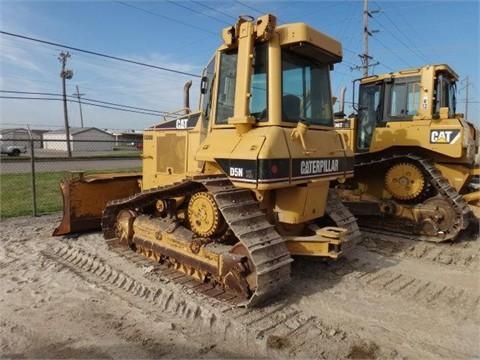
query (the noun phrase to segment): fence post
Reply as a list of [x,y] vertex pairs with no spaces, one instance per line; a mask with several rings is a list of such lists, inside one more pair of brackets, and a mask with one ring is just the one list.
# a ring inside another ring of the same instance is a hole
[[31,176],[32,196],[32,214],[35,218],[37,215],[36,194],[36,178],[35,167],[34,146],[34,141],[32,136],[30,136],[30,142],[31,162]]

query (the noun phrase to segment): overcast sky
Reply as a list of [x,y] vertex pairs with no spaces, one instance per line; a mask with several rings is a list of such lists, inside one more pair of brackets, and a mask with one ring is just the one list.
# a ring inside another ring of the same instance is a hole
[[[258,15],[268,12],[275,14],[281,23],[304,21],[341,41],[344,48],[344,62],[334,67],[332,89],[336,95],[342,86],[348,86],[347,100],[351,100],[351,81],[361,75],[359,71],[351,70],[359,61],[358,54],[362,52],[362,1],[148,1],[80,1],[8,1],[0,0],[1,21],[0,30],[196,74],[200,73],[221,41],[221,29],[235,22],[236,16],[243,14]],[[380,73],[433,63],[447,63],[455,69],[463,81],[468,75],[471,83],[470,92],[469,118],[479,124],[480,79],[479,62],[479,1],[370,1],[370,10],[380,10],[370,21],[371,30],[381,30],[370,39],[370,53],[380,64],[373,69]],[[198,97],[199,84],[196,78],[102,58],[70,50],[71,56],[67,66],[75,71],[73,79],[67,81],[67,94],[73,94],[77,84],[86,98],[163,111],[173,111],[182,107],[182,91],[185,80],[193,80],[192,95],[194,108]],[[62,48],[58,46],[51,46],[0,34],[0,90],[57,93],[61,93],[60,64],[57,58]],[[61,101],[54,101],[0,99],[0,121],[3,128],[29,125],[35,128],[52,129],[63,126],[63,110]],[[83,109],[85,126],[114,129],[142,129],[162,119],[158,116],[130,113],[84,105]],[[71,126],[80,126],[78,104],[69,103]],[[465,104],[465,81],[458,84],[458,112],[463,112]],[[13,94],[0,93],[4,97]]]

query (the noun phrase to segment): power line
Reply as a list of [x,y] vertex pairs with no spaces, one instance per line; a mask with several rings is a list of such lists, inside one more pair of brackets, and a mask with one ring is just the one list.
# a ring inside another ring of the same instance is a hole
[[237,18],[238,17],[233,16],[230,14],[224,12],[220,10],[216,9],[198,1],[192,0],[192,2],[198,5],[213,11],[218,13],[235,20],[236,22]]
[[162,115],[164,115],[168,113],[168,112],[156,110],[149,109],[131,106],[125,105],[109,102],[86,98],[85,97],[81,99],[88,101],[95,102],[102,104],[117,106],[120,106],[126,108],[144,111],[151,112],[157,112]]
[[[383,12],[383,13],[388,21],[396,28],[398,32],[404,36],[407,42],[408,41],[413,42],[412,38],[406,35],[404,31],[397,26],[397,25],[388,14],[387,12]],[[427,56],[418,48],[413,47],[409,47],[410,50],[415,53],[421,58],[428,63],[429,62]]]
[[198,15],[201,15],[212,19],[222,23],[224,24],[231,25],[231,24],[223,20],[217,18],[208,14],[206,14],[195,9],[189,7],[181,3],[170,0],[165,0],[169,3],[178,7],[184,8],[185,9]]
[[[419,31],[414,31],[414,36],[408,36],[405,32],[400,29],[398,29],[404,36],[407,41],[410,41],[416,51],[420,54],[426,58],[430,58],[431,60],[431,52],[429,57],[425,54],[425,48],[423,45],[420,50],[420,48],[418,45],[419,36],[422,35]],[[402,19],[398,19],[412,32],[414,28],[410,22],[410,17],[405,14],[410,12],[403,11],[400,15]],[[390,22],[394,23],[393,22],[392,18],[387,15],[389,11],[385,11],[386,17],[389,17]],[[400,8],[396,7],[395,14],[398,14],[398,9]],[[425,34],[423,34],[423,37],[425,40]],[[444,46],[441,47],[444,49]],[[467,24],[463,24],[464,26]],[[438,46],[435,47],[438,48]]]
[[355,66],[357,65],[352,62],[346,60],[342,60],[342,62],[338,64],[335,65],[341,65],[343,64],[345,66]]
[[[82,99],[85,100],[92,102],[95,102],[103,104],[117,106],[132,109],[150,112],[157,112],[161,115],[167,114],[169,112],[164,111],[138,107],[126,105],[115,103],[97,100],[83,97]],[[29,95],[33,95],[56,96],[61,96],[63,95],[58,93],[40,92],[36,92],[16,91],[4,90],[0,90],[0,93],[24,94]],[[67,95],[67,97],[73,98],[77,98],[77,96],[75,96]]]
[[377,19],[375,18],[374,20],[381,26],[395,39],[409,50],[413,54],[422,60],[428,63],[428,59],[427,59],[424,57],[423,57],[418,53],[407,43],[400,38],[393,32],[387,27],[383,24]]
[[255,8],[243,2],[238,0],[233,0],[237,3],[245,7],[246,8],[247,8],[258,13],[259,14],[264,14],[265,12],[266,11],[262,11]]
[[[257,8],[251,6],[247,4],[243,1],[236,0],[232,0],[235,2],[250,10],[257,12],[260,15],[264,15],[268,13],[271,13],[271,11],[264,10]],[[281,18],[278,16],[276,16],[277,22],[278,24],[282,24],[283,22],[283,16],[281,21]]]
[[[82,104],[92,106],[109,109],[121,111],[141,114],[145,115],[156,116],[156,117],[161,116],[157,113],[153,113],[141,111],[132,110],[121,108],[93,103],[84,101]],[[0,95],[0,99],[5,99],[28,100],[34,100],[55,101],[63,101],[63,99],[61,98],[34,97],[32,97],[10,96]],[[67,99],[67,102],[71,102],[78,103],[78,100],[71,99]]]
[[348,52],[356,55],[357,53],[357,52],[347,48],[343,47],[343,51],[344,50]]
[[385,64],[380,62],[379,65],[385,67],[386,69],[392,71],[390,72],[394,72],[396,70],[391,67]]
[[36,95],[55,96],[60,96],[62,95],[58,93],[40,92],[34,92],[18,91],[14,91],[0,90],[1,93],[6,93],[21,94]]
[[110,55],[89,50],[82,49],[66,45],[48,41],[35,38],[13,33],[8,32],[0,30],[0,33],[6,35],[27,40],[45,44],[53,46],[57,46],[76,51],[106,58],[118,61],[134,64],[147,67],[169,72],[200,78],[201,76],[199,75],[182,71],[171,68],[163,67],[146,63]]
[[[121,91],[119,86],[107,86],[100,89],[102,92],[106,92],[120,95],[124,96],[125,95],[131,96],[132,93],[137,94],[143,94],[147,92],[150,94],[151,90],[144,90],[133,88],[129,88],[127,92],[125,91]],[[42,79],[36,79],[28,78],[17,76],[10,74],[3,74],[2,72],[2,77],[6,78],[17,79],[28,82],[38,83],[52,84],[57,85],[57,82],[41,80]],[[98,88],[88,87],[83,84],[81,88],[97,92],[100,90]]]
[[387,46],[384,42],[377,38],[374,39],[380,44],[388,51],[392,54],[399,60],[405,64],[406,66],[411,67],[413,66],[405,60],[392,50],[389,48]]
[[181,21],[177,19],[169,17],[164,15],[138,6],[127,3],[122,1],[114,0],[114,2],[118,3],[118,4],[138,10],[148,14],[168,20],[185,26],[211,34],[211,35],[218,36],[218,34],[200,27],[198,27],[189,23]]

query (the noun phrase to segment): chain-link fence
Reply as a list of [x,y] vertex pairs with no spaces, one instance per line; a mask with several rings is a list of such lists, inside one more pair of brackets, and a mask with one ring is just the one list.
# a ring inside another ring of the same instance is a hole
[[138,171],[141,169],[141,139],[116,139],[106,140],[84,139],[72,140],[68,143],[64,138],[52,138],[32,139],[3,138],[0,140],[2,152],[0,159],[0,218],[30,215],[34,216],[62,210],[63,203],[59,184],[61,180],[72,172],[99,173]]

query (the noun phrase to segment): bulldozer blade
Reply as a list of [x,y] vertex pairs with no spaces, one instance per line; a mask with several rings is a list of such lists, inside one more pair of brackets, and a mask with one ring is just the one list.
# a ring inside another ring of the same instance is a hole
[[58,236],[72,233],[98,230],[101,226],[101,222],[102,212],[108,201],[127,197],[139,192],[140,188],[139,180],[141,179],[141,173],[136,172],[134,173],[99,174],[84,176],[81,172],[79,177],[66,179],[61,182],[60,186],[63,198],[63,217],[61,223],[53,232],[53,236]]

